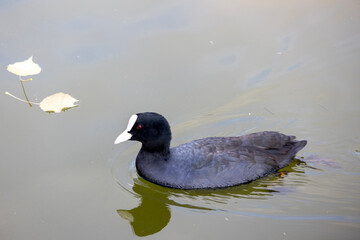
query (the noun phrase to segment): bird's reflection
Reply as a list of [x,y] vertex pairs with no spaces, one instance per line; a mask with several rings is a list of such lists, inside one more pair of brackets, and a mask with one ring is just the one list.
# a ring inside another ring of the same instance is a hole
[[[133,191],[141,196],[141,202],[139,206],[130,210],[119,209],[117,212],[121,217],[128,221],[132,227],[134,233],[138,236],[147,236],[156,233],[160,231],[169,223],[171,216],[169,205],[209,211],[213,209],[203,207],[199,207],[186,204],[180,204],[168,198],[174,190],[166,188],[150,183],[143,179],[139,178],[139,181],[135,183],[133,187]],[[158,188],[163,191],[159,191],[153,188]]]
[[304,168],[295,168],[299,165],[306,165],[305,162],[296,159],[290,165],[279,172],[262,179],[257,180],[251,183],[228,188],[214,190],[182,190],[165,188],[151,183],[141,178],[136,179],[132,190],[141,197],[141,202],[139,206],[130,210],[118,209],[117,212],[123,219],[129,221],[134,233],[138,236],[147,236],[159,232],[169,223],[171,216],[170,206],[176,206],[200,210],[207,211],[219,210],[215,208],[198,206],[188,204],[181,204],[171,199],[171,196],[185,196],[192,199],[204,197],[209,198],[218,203],[221,202],[226,204],[228,199],[236,197],[237,198],[247,198],[266,199],[279,191],[271,188],[277,185],[282,181],[284,174],[289,172],[304,173]]
[[171,216],[170,210],[168,204],[158,199],[166,199],[168,195],[158,192],[154,192],[155,198],[149,196],[149,189],[145,186],[139,184],[135,184],[132,190],[141,196],[141,202],[139,206],[130,210],[117,210],[118,214],[123,218],[129,221],[132,227],[134,233],[138,236],[145,236],[150,235],[156,233],[160,231],[167,225],[170,220]]

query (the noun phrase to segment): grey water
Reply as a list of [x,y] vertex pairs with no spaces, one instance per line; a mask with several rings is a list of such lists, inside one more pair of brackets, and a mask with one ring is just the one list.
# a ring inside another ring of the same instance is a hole
[[[357,1],[223,1],[135,1],[93,0],[89,1],[1,0],[0,5],[0,105],[1,109],[0,144],[0,239],[135,239],[139,237],[152,239],[356,239],[360,232],[360,67],[360,6]],[[141,145],[133,142],[113,145],[115,138],[124,130],[131,114],[145,111],[156,111],[166,116],[172,126],[173,146],[195,139],[211,136],[229,136],[273,129],[309,142],[290,166],[277,173],[251,183],[227,189],[195,191],[172,190],[149,183],[138,176],[133,163]],[[19,78],[6,70],[8,64],[25,60],[31,56],[43,71],[24,84],[29,101],[39,102],[47,96],[59,92],[67,93],[79,100],[79,107],[59,113],[46,114],[36,104],[32,107],[3,93],[8,92],[25,100]]]

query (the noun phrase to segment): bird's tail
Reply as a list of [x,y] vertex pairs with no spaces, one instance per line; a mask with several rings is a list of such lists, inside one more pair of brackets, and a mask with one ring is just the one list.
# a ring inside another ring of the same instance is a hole
[[307,143],[307,141],[305,140],[302,140],[294,142],[293,146],[294,146],[293,150],[294,154],[295,154],[305,147]]

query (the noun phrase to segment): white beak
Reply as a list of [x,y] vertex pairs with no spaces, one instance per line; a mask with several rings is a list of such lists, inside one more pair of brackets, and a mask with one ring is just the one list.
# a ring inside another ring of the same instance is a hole
[[114,144],[118,144],[125,141],[129,140],[132,136],[126,129],[125,131],[118,136],[115,141]]
[[118,136],[115,141],[114,144],[116,144],[129,140],[132,136],[133,135],[128,132],[131,130],[135,123],[138,117],[135,113],[134,115],[131,116],[129,120],[128,125],[125,131]]

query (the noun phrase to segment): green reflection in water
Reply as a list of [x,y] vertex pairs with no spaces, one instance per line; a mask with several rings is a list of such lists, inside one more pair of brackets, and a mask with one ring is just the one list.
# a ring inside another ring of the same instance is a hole
[[132,227],[134,233],[138,236],[145,236],[150,235],[156,233],[160,231],[169,223],[171,215],[170,210],[168,206],[165,202],[156,200],[160,198],[166,199],[167,195],[154,192],[157,196],[156,195],[156,199],[149,197],[147,192],[148,190],[147,188],[141,185],[136,184],[133,188],[135,192],[141,195],[141,204],[137,207],[133,209],[129,210],[117,210],[118,214],[125,219],[128,220]]
[[[302,161],[297,159],[288,166],[275,173],[263,178],[250,183],[228,188],[220,189],[185,190],[173,189],[160,186],[147,181],[141,178],[135,179],[132,191],[142,198],[139,206],[130,210],[118,209],[117,212],[121,217],[129,222],[135,235],[140,236],[147,236],[159,232],[169,223],[171,216],[170,206],[184,207],[190,209],[205,211],[225,210],[214,207],[212,203],[217,203],[226,204],[229,199],[234,198],[242,198],[265,199],[280,191],[270,188],[283,182],[283,176],[289,173],[304,173],[304,168],[295,168],[300,165],[307,165]],[[193,204],[184,204],[172,199],[172,198],[191,199]]]

